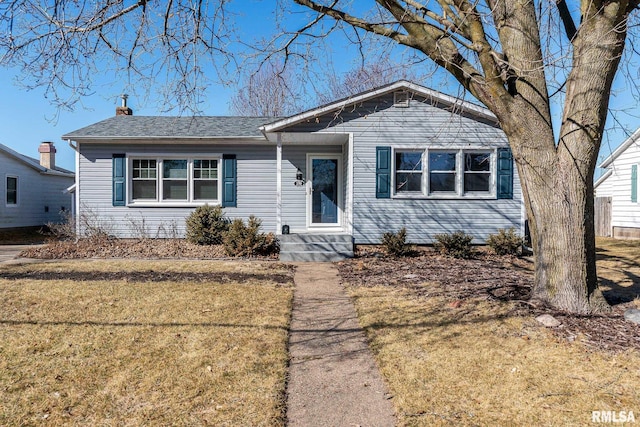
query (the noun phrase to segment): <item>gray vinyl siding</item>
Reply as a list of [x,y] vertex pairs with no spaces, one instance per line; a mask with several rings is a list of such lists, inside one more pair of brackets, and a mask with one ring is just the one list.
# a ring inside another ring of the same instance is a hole
[[110,234],[120,237],[139,237],[143,232],[152,237],[183,237],[185,232],[185,221],[189,214],[195,210],[196,206],[180,207],[158,206],[150,207],[112,206],[112,155],[118,153],[148,153],[154,158],[160,153],[167,156],[201,154],[235,154],[237,159],[237,207],[223,208],[227,217],[247,219],[252,214],[262,220],[262,231],[267,232],[276,232],[276,150],[274,146],[258,145],[203,144],[193,145],[180,144],[168,145],[149,145],[137,144],[117,145],[80,143],[79,173],[79,184],[78,188],[80,201],[79,211],[81,216],[99,226]]
[[[74,178],[41,173],[19,161],[0,152],[0,228],[6,228],[40,226],[50,223],[58,223],[62,221],[61,210],[71,211],[72,196],[63,191],[74,183]],[[18,178],[18,205],[6,205],[6,176],[14,176]]]
[[352,133],[354,141],[353,189],[354,193],[353,218],[353,235],[356,243],[365,244],[379,243],[383,233],[407,227],[409,241],[417,243],[432,243],[435,234],[462,230],[474,236],[474,243],[483,243],[489,235],[498,229],[513,227],[521,233],[523,224],[521,204],[522,196],[518,177],[514,170],[514,198],[508,200],[463,198],[447,199],[424,198],[420,199],[376,199],[375,187],[376,147],[381,146],[410,149],[442,148],[457,149],[492,149],[509,146],[504,134],[496,125],[455,114],[440,106],[435,106],[424,99],[413,99],[407,108],[393,107],[393,95],[387,95],[343,110],[340,114],[328,114],[315,120],[289,127],[286,131]]

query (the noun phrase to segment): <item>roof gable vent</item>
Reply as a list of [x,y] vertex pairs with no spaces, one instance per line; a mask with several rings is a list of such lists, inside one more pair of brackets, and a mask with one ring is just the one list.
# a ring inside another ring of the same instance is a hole
[[394,91],[394,107],[409,107],[410,98],[410,94],[409,91],[405,90]]

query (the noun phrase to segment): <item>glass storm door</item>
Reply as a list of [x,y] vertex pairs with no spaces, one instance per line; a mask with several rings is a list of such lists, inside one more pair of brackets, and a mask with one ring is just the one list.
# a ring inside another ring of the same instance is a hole
[[311,199],[310,203],[311,225],[339,225],[339,194],[340,190],[339,175],[339,158],[327,156],[310,157],[311,175]]

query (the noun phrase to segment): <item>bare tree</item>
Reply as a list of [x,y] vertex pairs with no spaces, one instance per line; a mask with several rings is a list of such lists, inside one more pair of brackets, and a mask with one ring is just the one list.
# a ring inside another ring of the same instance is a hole
[[326,82],[326,86],[321,86],[317,90],[319,103],[324,104],[353,95],[400,80],[407,80],[412,81],[416,80],[418,76],[414,69],[404,64],[395,63],[388,56],[384,56],[367,61],[350,70],[338,76],[333,70],[327,72],[325,78]]
[[[316,12],[310,23],[294,34],[285,44],[306,35],[318,36],[312,32],[326,20],[338,22],[337,28],[352,28],[354,32],[393,41],[421,52],[454,77],[461,85],[495,114],[509,140],[521,179],[532,236],[535,264],[533,296],[557,308],[578,313],[591,313],[605,309],[607,304],[598,288],[593,220],[593,175],[605,125],[612,84],[625,48],[632,17],[637,17],[638,0],[584,0],[577,4],[565,1],[497,0],[476,1],[456,0],[419,1],[415,0],[378,0],[370,2],[373,13],[358,17],[358,9],[344,9],[349,4],[338,1],[293,0],[298,4]],[[562,121],[555,138],[551,112],[555,94],[563,99]]]
[[248,76],[245,83],[231,99],[230,104],[231,111],[234,115],[245,116],[262,116],[269,117],[288,116],[300,111],[301,106],[299,90],[300,86],[296,84],[292,69],[279,67],[272,62],[266,62],[261,65],[258,71]]
[[[225,7],[226,1],[174,1],[162,2],[107,0],[101,2],[57,0],[45,2],[34,0],[0,1],[0,66],[19,67],[23,72],[19,82],[27,88],[44,87],[51,102],[62,108],[71,108],[80,98],[94,94],[94,76],[107,74],[120,85],[118,89],[145,95],[154,84],[162,89],[163,104],[167,110],[181,105],[196,111],[207,82],[228,80],[227,72],[235,69],[235,59],[229,49],[233,32],[232,22]],[[211,64],[216,72],[209,73]]]

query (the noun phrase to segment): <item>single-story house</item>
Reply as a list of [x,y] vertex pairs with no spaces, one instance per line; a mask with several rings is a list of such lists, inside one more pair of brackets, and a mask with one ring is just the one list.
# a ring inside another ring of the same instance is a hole
[[0,171],[3,180],[0,186],[0,229],[43,226],[48,223],[59,223],[65,218],[61,215],[61,211],[69,211],[72,207],[72,196],[64,191],[73,184],[75,179],[74,172],[55,166],[55,157],[56,149],[52,142],[44,142],[39,146],[40,160],[23,155],[0,143]]
[[602,234],[618,238],[640,238],[640,208],[638,190],[638,172],[640,161],[640,129],[638,129],[604,160],[599,167],[607,170],[595,183],[594,187],[596,199],[596,208],[600,204],[604,204],[604,208],[596,214],[606,218],[607,227],[611,231]]
[[63,135],[77,150],[77,204],[79,212],[108,223],[109,233],[127,238],[142,224],[151,229],[172,229],[184,233],[185,219],[199,204],[221,204],[228,218],[246,218],[253,214],[261,219],[264,231],[282,234],[281,259],[287,242],[300,245],[290,250],[305,251],[311,238],[318,248],[324,246],[349,253],[338,242],[353,244],[379,244],[383,233],[406,227],[409,241],[421,244],[432,243],[435,234],[464,230],[481,243],[499,228],[513,228],[524,234],[524,214],[520,185],[506,138],[493,115],[486,109],[407,81],[400,81],[285,118],[251,117],[145,117],[133,115],[125,103],[116,109],[116,116]]

